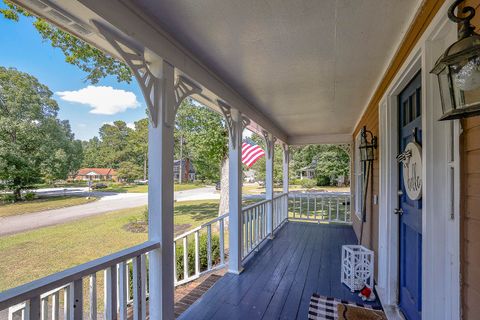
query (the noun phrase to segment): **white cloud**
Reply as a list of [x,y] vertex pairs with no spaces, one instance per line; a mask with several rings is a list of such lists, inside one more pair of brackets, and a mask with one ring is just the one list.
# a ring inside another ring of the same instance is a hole
[[135,129],[135,124],[133,123],[127,123],[126,126],[131,129]]
[[90,85],[85,88],[75,91],[71,91],[55,92],[61,99],[65,101],[83,104],[87,105],[91,107],[90,113],[96,114],[111,115],[126,111],[128,109],[132,109],[137,108],[140,104],[137,99],[136,95],[132,92],[119,89],[115,89],[110,86],[94,86]]

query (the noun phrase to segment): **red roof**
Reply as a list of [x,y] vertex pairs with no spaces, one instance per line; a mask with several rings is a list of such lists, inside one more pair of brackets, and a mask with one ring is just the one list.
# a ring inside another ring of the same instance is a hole
[[112,176],[117,174],[115,170],[111,168],[82,168],[78,170],[77,175],[84,176],[82,175],[87,175],[88,173],[93,172],[98,175],[108,175]]

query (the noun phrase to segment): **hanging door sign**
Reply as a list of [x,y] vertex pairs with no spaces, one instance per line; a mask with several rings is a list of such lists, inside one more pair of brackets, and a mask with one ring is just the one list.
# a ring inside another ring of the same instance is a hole
[[422,149],[420,145],[416,142],[411,142],[406,145],[404,152],[397,156],[397,160],[403,164],[403,178],[404,186],[408,196],[412,200],[417,200],[421,199],[422,195]]

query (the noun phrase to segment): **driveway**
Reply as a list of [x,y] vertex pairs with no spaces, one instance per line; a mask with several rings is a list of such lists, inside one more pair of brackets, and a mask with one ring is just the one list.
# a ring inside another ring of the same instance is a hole
[[[147,205],[148,197],[148,193],[125,193],[95,192],[94,195],[99,196],[100,200],[90,203],[76,206],[33,213],[0,218],[0,236],[8,235],[62,223],[121,209],[132,208]],[[205,187],[201,188],[175,192],[174,197],[177,202],[197,200],[206,200],[219,199],[219,192],[215,190],[215,187]],[[64,193],[62,188],[61,191],[53,190],[42,190],[42,194],[50,194],[60,192]],[[83,190],[68,190],[66,194],[82,194]],[[84,188],[74,188],[78,189]]]

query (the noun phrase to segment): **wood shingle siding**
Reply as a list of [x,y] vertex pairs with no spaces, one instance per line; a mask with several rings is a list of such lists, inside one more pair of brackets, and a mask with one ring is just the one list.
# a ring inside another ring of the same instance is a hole
[[[461,285],[462,319],[478,319],[480,314],[480,206],[480,117],[478,116],[462,120],[462,125],[463,131],[461,137],[461,164],[462,168],[461,183],[462,188],[461,193],[461,230],[460,234],[461,258]],[[466,3],[476,9],[477,14],[472,22],[480,30],[480,0],[471,0]]]

